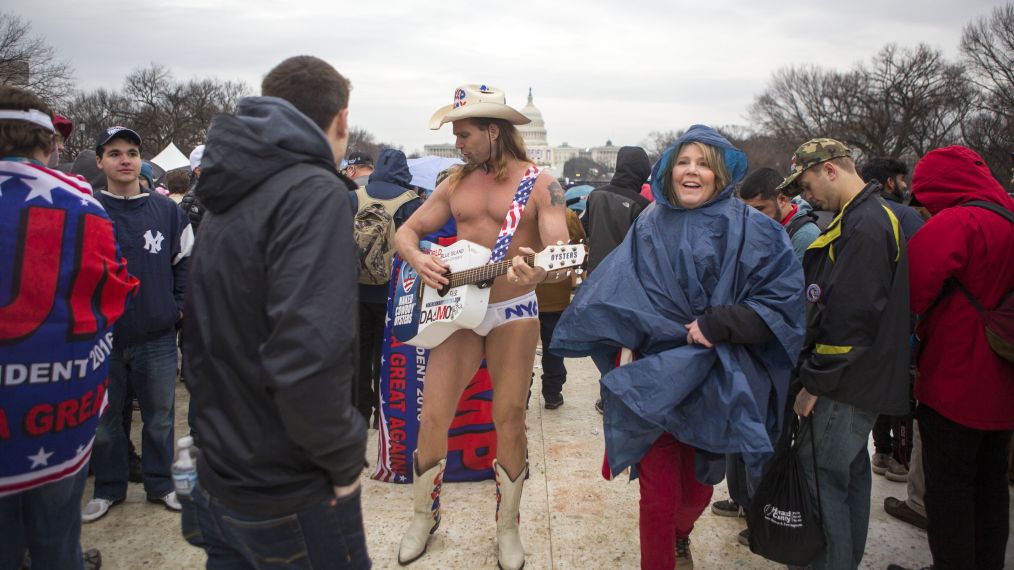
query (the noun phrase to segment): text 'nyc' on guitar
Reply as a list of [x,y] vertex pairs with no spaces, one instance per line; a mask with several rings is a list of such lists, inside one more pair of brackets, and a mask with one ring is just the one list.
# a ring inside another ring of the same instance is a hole
[[[428,251],[449,267],[448,284],[441,289],[433,289],[424,284],[410,264],[402,261],[394,294],[393,315],[393,334],[398,341],[423,348],[434,348],[459,329],[473,329],[483,321],[488,305],[491,285],[494,278],[506,274],[511,264],[510,260],[487,264],[490,257],[490,249],[466,240],[460,240],[449,246],[432,245]],[[523,256],[527,265],[551,271],[584,266],[587,249],[584,244],[562,244],[548,247],[539,253]]]

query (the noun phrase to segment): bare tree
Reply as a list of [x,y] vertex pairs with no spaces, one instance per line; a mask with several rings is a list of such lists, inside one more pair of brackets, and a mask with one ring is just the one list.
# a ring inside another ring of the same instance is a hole
[[134,70],[126,77],[123,89],[119,91],[98,90],[75,95],[68,108],[68,115],[77,125],[75,131],[83,134],[72,136],[67,149],[68,157],[90,146],[91,138],[98,130],[113,125],[123,125],[138,131],[144,139],[143,156],[151,157],[171,142],[176,144],[183,152],[188,152],[205,140],[207,130],[215,113],[234,111],[237,100],[249,92],[248,86],[243,83],[207,78],[182,82],[175,79],[167,67],[154,63],[146,67]]
[[996,178],[1005,185],[1009,185],[1010,152],[1014,149],[1014,4],[1009,3],[1003,6],[995,8],[990,17],[981,19],[966,26],[962,34],[961,49],[975,83],[983,92],[977,100],[977,112],[967,119],[963,127],[965,143],[983,156]]
[[7,13],[0,13],[0,85],[11,85],[26,88],[39,96],[53,107],[60,107],[73,90],[73,69],[68,63],[59,59],[54,50],[41,38],[32,34],[30,23],[18,16]]
[[924,45],[911,49],[888,44],[867,64],[859,64],[847,71],[828,70],[813,66],[791,67],[776,72],[771,83],[750,108],[752,121],[759,131],[782,141],[802,142],[814,137],[830,137],[840,140],[866,156],[888,156],[913,161],[930,149],[960,141],[962,124],[974,110],[977,92],[970,84],[961,66],[945,61],[940,51]]
[[376,161],[381,151],[388,148],[404,150],[402,146],[384,142],[378,142],[372,133],[361,127],[354,126],[350,128],[348,141],[346,155],[350,155],[354,152],[360,152],[366,154]]
[[995,8],[991,16],[969,24],[964,29],[961,41],[961,49],[972,71],[972,79],[989,95],[984,98],[984,107],[991,112],[1008,116],[1014,116],[1014,4],[1009,3],[1003,6]]
[[685,130],[667,130],[663,131],[652,131],[648,134],[647,139],[641,143],[645,149],[652,164],[657,161],[668,147],[672,146],[677,139],[684,134]]

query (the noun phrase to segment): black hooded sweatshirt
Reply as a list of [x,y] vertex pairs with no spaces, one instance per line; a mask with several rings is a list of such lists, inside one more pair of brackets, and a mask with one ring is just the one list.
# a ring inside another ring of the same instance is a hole
[[240,101],[235,115],[216,115],[208,133],[201,181],[195,192],[206,209],[199,242],[193,254],[185,323],[186,371],[200,453],[198,464],[199,484],[227,507],[252,515],[275,516],[292,513],[333,497],[332,485],[349,485],[358,479],[364,464],[366,437],[365,421],[351,404],[351,385],[357,368],[358,340],[357,252],[354,246],[348,188],[338,176],[332,150],[322,130],[284,99],[252,96]]
[[618,150],[616,171],[610,183],[594,190],[588,195],[585,214],[583,220],[588,237],[589,257],[589,271],[593,270],[607,255],[621,243],[630,227],[639,214],[650,204],[649,200],[640,194],[642,185],[647,181],[651,171],[651,166],[646,152],[640,147],[623,146]]

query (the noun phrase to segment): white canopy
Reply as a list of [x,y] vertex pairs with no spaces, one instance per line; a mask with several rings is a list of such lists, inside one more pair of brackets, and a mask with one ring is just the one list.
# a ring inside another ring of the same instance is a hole
[[189,168],[189,160],[187,156],[182,153],[174,143],[169,143],[161,152],[150,161],[163,169],[167,172],[176,169],[184,167]]
[[435,189],[437,175],[444,170],[458,164],[463,164],[462,160],[455,158],[445,158],[433,156],[424,156],[418,158],[408,159],[407,163],[412,176],[411,184],[431,192]]

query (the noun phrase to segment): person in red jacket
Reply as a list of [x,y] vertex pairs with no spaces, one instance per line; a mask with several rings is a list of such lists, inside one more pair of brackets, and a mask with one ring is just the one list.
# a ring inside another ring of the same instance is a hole
[[1009,524],[1007,478],[1007,452],[1014,428],[1014,363],[1003,360],[988,345],[982,318],[953,282],[958,281],[984,307],[993,309],[1014,286],[1014,225],[998,214],[976,206],[959,207],[971,201],[986,201],[1014,211],[1014,204],[979,155],[966,147],[952,146],[931,151],[916,165],[913,176],[913,194],[933,215],[909,243],[911,310],[922,317],[916,331],[921,340],[915,394],[920,404],[916,413],[923,442],[929,542],[936,569],[965,568],[1002,569]]

